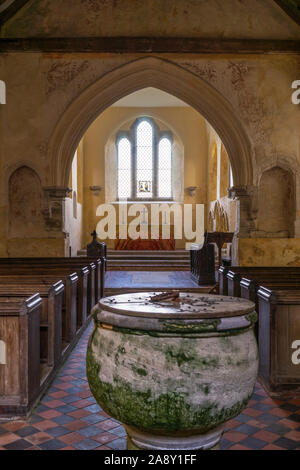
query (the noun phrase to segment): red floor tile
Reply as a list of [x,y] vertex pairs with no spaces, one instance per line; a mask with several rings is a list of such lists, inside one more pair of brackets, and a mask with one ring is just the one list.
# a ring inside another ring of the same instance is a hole
[[86,439],[87,438],[83,436],[78,433],[74,432],[72,432],[60,437],[60,441],[61,441],[69,445],[74,444],[81,441]]
[[52,436],[51,436],[46,433],[42,432],[39,432],[37,433],[27,437],[26,440],[30,442],[34,445],[38,445],[51,439],[52,439]]
[[[78,409],[80,410],[73,411],[67,414],[70,416],[76,418],[82,418],[87,416],[91,414],[87,411],[83,409]],[[91,404],[90,402],[89,405]]]
[[262,450],[271,450],[269,451],[273,450],[271,451],[275,450],[279,450],[281,451],[283,450],[282,448],[277,446],[273,444],[268,444],[268,445],[261,449]]
[[61,415],[61,413],[54,410],[50,410],[48,411],[47,411],[39,413],[40,416],[46,419],[52,419]]
[[5,434],[1,436],[0,437],[0,446],[3,446],[11,443],[16,441],[20,439],[20,437],[19,436],[12,433],[8,433],[10,434]]
[[271,443],[277,440],[278,439],[278,435],[274,433],[269,432],[265,430],[260,430],[260,431],[254,434],[253,436],[254,438],[262,440],[268,443]]
[[248,436],[243,433],[242,433],[234,431],[230,431],[224,434],[225,439],[231,441],[235,443],[241,442],[243,440]]
[[54,422],[50,420],[44,419],[46,420],[40,421],[42,422],[35,423],[35,427],[42,431],[47,431],[45,430],[50,429],[56,427],[57,427],[57,423]]
[[88,426],[88,424],[82,421],[78,420],[74,421],[73,421],[64,425],[64,427],[70,429],[72,431],[77,431]]
[[252,450],[247,447],[239,444],[236,444],[232,446],[229,450],[249,450],[247,451]]
[[117,439],[119,437],[110,433],[102,433],[96,436],[93,436],[93,440],[95,440],[103,444],[110,442]]
[[11,421],[2,425],[2,427],[6,430],[10,432],[14,432],[19,430],[27,425],[27,423],[23,421],[22,422],[16,421],[17,422]]
[[300,432],[298,431],[293,430],[293,431],[288,432],[290,433],[285,434],[285,438],[291,439],[299,443],[299,448],[300,446]]

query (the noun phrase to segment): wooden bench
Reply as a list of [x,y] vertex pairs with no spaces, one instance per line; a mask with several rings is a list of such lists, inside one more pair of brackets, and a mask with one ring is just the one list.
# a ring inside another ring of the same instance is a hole
[[36,285],[33,287],[30,285],[24,285],[20,283],[16,284],[3,284],[0,276],[0,302],[9,307],[11,297],[18,298],[26,297],[32,295],[32,291],[36,288],[42,300],[42,305],[40,321],[40,342],[41,362],[45,364],[45,376],[47,373],[47,369],[57,366],[61,360],[63,346],[62,329],[62,314],[63,304],[64,286],[61,281],[49,286],[43,285]]
[[226,267],[222,266],[218,271],[219,291],[219,295],[228,295],[236,297],[240,297],[240,283],[243,277],[251,279],[263,280],[270,276],[274,279],[282,280],[285,279],[289,280],[292,279],[298,280],[300,277],[300,267]]
[[[28,298],[37,295],[41,302],[38,321],[35,322],[34,346],[35,350],[35,359],[39,366],[38,380],[34,383],[29,382],[29,400],[23,405],[18,397],[2,394],[0,405],[0,417],[23,416],[30,410],[36,397],[40,396],[50,383],[62,362],[68,355],[90,318],[90,310],[104,293],[104,264],[102,259],[72,258],[28,258],[26,259],[0,259],[0,309],[3,318],[7,316],[7,312],[11,312],[15,315],[20,309],[20,305]],[[5,356],[9,355],[8,362],[12,361],[11,350],[6,348]],[[20,348],[26,348],[26,338],[21,337],[23,342]],[[1,345],[7,342],[0,336]],[[37,366],[33,366],[37,372]],[[20,380],[26,380],[22,376]],[[28,373],[24,369],[24,374]]]
[[[84,293],[84,278],[81,276],[81,295],[78,294],[78,283],[79,279],[77,273],[68,274],[64,274],[62,281],[65,288],[63,300],[62,323],[62,337],[65,344],[71,343],[78,329],[78,317],[81,313],[83,307],[86,303],[86,296]],[[46,287],[49,288],[58,281],[62,273],[61,271],[56,275],[46,275],[37,268],[32,268],[31,271],[34,274],[8,275],[4,275],[0,273],[0,283],[3,287],[5,292],[9,285],[12,287],[19,288],[22,286],[26,288],[26,292],[30,292],[32,294]]]
[[259,279],[251,279],[243,277],[240,282],[240,297],[245,299],[250,300],[255,303],[258,309],[258,291],[262,285],[267,288],[272,289],[282,290],[286,289],[291,290],[295,290],[300,289],[300,274],[298,280],[292,278],[290,281],[286,280],[278,279],[278,277],[273,277],[271,273],[269,275],[263,278]]
[[226,269],[222,267],[221,272],[220,291],[226,286],[225,276],[227,280],[227,294],[237,297],[241,297],[255,302],[258,313],[258,337],[260,364],[259,369],[259,378],[268,391],[276,391],[283,388],[300,387],[300,366],[292,363],[292,343],[300,339],[300,268],[294,267],[258,267],[253,268],[237,267]]
[[215,285],[215,260],[214,247],[212,244],[204,243],[203,248],[196,244],[191,244],[190,257],[190,265],[192,277],[197,283],[199,285]]
[[31,407],[39,396],[40,388],[40,319],[42,307],[42,298],[37,294],[27,299],[17,298],[12,297],[4,299],[0,298],[0,340],[2,341],[4,353],[0,363],[0,417],[26,415]]
[[75,258],[12,258],[8,259],[4,258],[0,259],[0,273],[1,271],[1,267],[12,267],[15,273],[18,266],[20,270],[19,272],[26,272],[32,266],[44,266],[48,269],[55,269],[66,268],[71,272],[80,270],[82,268],[88,268],[91,278],[90,280],[88,277],[88,310],[97,302],[104,296],[105,274],[105,261],[101,258],[90,259],[77,257]]
[[273,391],[294,387],[299,387],[300,383],[300,365],[292,362],[293,348],[293,343],[300,340],[300,290],[296,289],[270,289],[262,287],[258,290],[259,308],[259,378],[268,390]]

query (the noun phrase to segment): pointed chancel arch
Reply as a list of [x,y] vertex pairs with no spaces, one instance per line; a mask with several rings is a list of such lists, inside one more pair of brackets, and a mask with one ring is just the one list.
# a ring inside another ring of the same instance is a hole
[[50,141],[48,158],[51,162],[52,174],[49,184],[66,187],[68,183],[69,174],[73,157],[79,142],[90,125],[104,110],[120,99],[134,92],[147,87],[154,87],[173,95],[182,100],[199,112],[214,128],[219,135],[228,153],[231,162],[234,181],[235,186],[247,186],[252,184],[253,177],[251,151],[251,144],[241,123],[236,117],[236,113],[224,96],[200,77],[169,61],[153,57],[147,57],[130,62],[106,74],[80,94],[65,112],[58,123]]

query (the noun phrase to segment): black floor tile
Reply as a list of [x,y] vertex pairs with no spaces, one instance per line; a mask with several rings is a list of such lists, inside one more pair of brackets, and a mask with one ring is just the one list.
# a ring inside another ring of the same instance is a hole
[[281,437],[281,438],[274,442],[273,444],[283,448],[284,449],[289,450],[293,450],[297,448],[299,444],[295,441],[284,437]]
[[30,447],[32,447],[32,444],[25,440],[21,439],[11,443],[4,446],[3,447],[8,450],[24,450]]
[[40,432],[38,429],[32,426],[27,426],[25,427],[24,427],[15,432],[15,434],[19,435],[21,437],[26,437],[34,434]]

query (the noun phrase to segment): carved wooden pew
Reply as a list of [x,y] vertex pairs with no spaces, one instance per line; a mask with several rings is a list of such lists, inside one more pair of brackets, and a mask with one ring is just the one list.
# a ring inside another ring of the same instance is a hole
[[[284,274],[279,267],[274,269],[266,272],[265,267],[262,272],[258,271],[252,273],[247,271],[247,276],[251,277],[251,280],[259,285],[267,281],[281,284],[280,283],[284,282]],[[229,296],[237,297],[241,297],[241,281],[246,278],[245,273],[241,272],[237,273],[231,270],[227,273],[228,293]],[[300,269],[296,273],[291,271],[288,276],[287,282],[296,282],[300,280]],[[245,283],[243,283],[243,284],[245,288]]]
[[97,233],[95,229],[91,234],[93,238],[92,242],[87,245],[87,257],[92,259],[96,259],[101,258],[104,264],[103,268],[105,273],[107,269],[107,247],[106,243],[102,242],[98,242],[97,237]]
[[[265,283],[267,281],[280,284],[287,282],[288,284],[293,282],[297,284],[300,280],[300,269],[291,268],[291,269],[286,277],[279,267],[269,271],[255,272],[249,273],[249,278],[251,275],[251,279],[259,284]],[[230,270],[227,275],[228,285],[228,295],[235,297],[241,297],[241,282],[244,277],[243,273],[236,273]]]
[[15,270],[19,266],[19,273],[24,272],[26,273],[32,266],[38,266],[50,269],[61,268],[69,270],[70,273],[74,271],[78,272],[83,268],[87,268],[89,271],[88,281],[87,306],[88,313],[94,305],[104,294],[105,273],[104,268],[104,260],[100,258],[90,259],[77,257],[75,258],[22,258],[18,259],[12,258],[8,259],[4,258],[0,259],[0,267],[11,267]]
[[[62,281],[65,287],[65,290],[63,300],[62,323],[62,334],[64,347],[71,343],[77,332],[78,302],[78,275],[74,273],[72,274],[64,274]],[[36,267],[31,267],[31,272],[34,274],[28,274],[29,270],[24,275],[24,273],[17,275],[10,272],[16,269],[9,269],[10,277],[1,273],[6,270],[1,265],[0,269],[0,285],[10,285],[28,286],[28,291],[30,290],[32,294],[40,289],[44,287],[48,287],[48,289],[59,280],[59,278],[63,273],[47,275],[42,272]]]
[[12,275],[28,276],[33,275],[42,277],[44,279],[57,280],[62,279],[69,286],[68,278],[71,274],[77,277],[78,290],[75,295],[77,322],[78,326],[83,324],[82,318],[84,320],[87,316],[87,295],[89,271],[87,267],[81,268],[76,268],[77,272],[73,272],[74,268],[62,265],[63,266],[57,266],[47,265],[46,263],[28,262],[19,265],[15,264],[11,265],[0,264],[0,277],[8,273],[8,272]]
[[[56,370],[69,352],[86,324],[88,308],[94,305],[103,290],[102,276],[104,264],[101,259],[94,261],[80,258],[72,259],[67,258],[63,259],[31,259],[0,259],[0,303],[8,310],[12,308],[12,299],[16,299],[20,303],[24,297],[28,297],[36,292],[40,292],[41,308],[38,328],[39,328],[38,343],[36,343],[36,355],[41,361],[41,371],[39,375],[40,386],[39,393],[43,392],[52,379]],[[25,408],[9,408],[5,399],[2,404],[6,406],[7,417],[13,414],[24,415]],[[55,298],[53,310],[50,309],[51,297]],[[54,310],[56,323],[52,322]],[[62,318],[59,322],[59,313]],[[0,354],[3,342],[0,345]],[[29,409],[30,405],[25,409]]]
[[215,285],[215,261],[214,246],[205,242],[202,247],[196,244],[191,245],[190,255],[190,259],[191,273],[194,280],[200,285]]
[[40,296],[42,300],[42,305],[40,321],[40,343],[41,361],[45,366],[45,370],[43,375],[47,375],[50,369],[57,366],[61,360],[63,344],[62,343],[62,310],[63,304],[64,286],[61,281],[49,286],[35,284],[34,286],[20,283],[14,284],[13,279],[4,283],[0,275],[0,302],[9,307],[11,297],[18,298],[23,298],[32,295],[34,289],[38,290]]
[[5,417],[22,415],[26,415],[30,408],[38,397],[40,390],[40,320],[42,305],[42,298],[37,294],[27,299],[17,298],[0,299],[0,339],[2,346],[2,352],[0,360],[0,416]]
[[300,340],[300,290],[278,289],[276,288],[272,290],[262,287],[258,290],[259,306],[259,315],[260,319],[259,328],[259,357],[260,361],[259,370],[259,377],[268,390],[274,391],[286,388],[299,387],[300,383],[300,368],[299,364],[293,362],[293,343]]
[[218,271],[219,287],[219,291],[220,295],[228,295],[237,297],[241,297],[240,290],[240,283],[242,278],[246,277],[250,279],[262,279],[267,278],[272,275],[274,279],[282,280],[285,279],[298,279],[300,276],[300,267],[226,267],[222,266]]
[[271,274],[260,279],[249,279],[245,277],[242,278],[240,284],[240,296],[245,299],[250,300],[256,304],[258,310],[258,297],[257,293],[261,286],[265,287],[269,289],[281,290],[286,289],[291,290],[300,289],[300,273],[298,280],[294,278],[290,280],[286,280],[274,278]]

